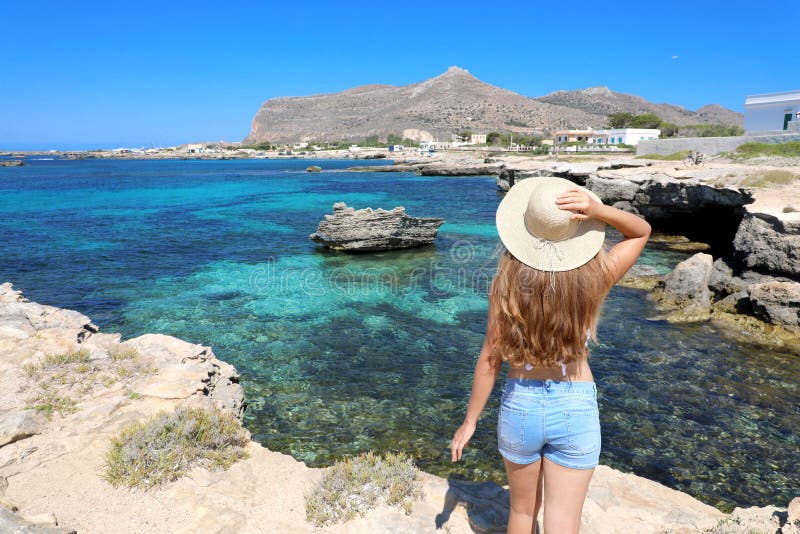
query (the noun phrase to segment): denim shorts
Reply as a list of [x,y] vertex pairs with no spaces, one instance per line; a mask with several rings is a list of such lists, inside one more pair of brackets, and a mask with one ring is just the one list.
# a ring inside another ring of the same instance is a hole
[[601,437],[596,388],[594,382],[575,382],[546,380],[512,379],[508,378],[504,386],[498,424],[498,448],[503,457],[516,464],[528,464],[538,461],[542,456],[558,464],[569,468],[582,469],[594,468],[598,465],[601,446]]

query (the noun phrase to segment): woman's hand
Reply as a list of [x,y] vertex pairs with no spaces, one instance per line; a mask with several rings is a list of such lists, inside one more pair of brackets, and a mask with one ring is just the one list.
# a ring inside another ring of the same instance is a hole
[[560,209],[574,212],[571,216],[572,219],[584,220],[597,217],[598,209],[603,205],[585,192],[577,188],[570,188],[556,198],[556,203]]
[[463,448],[467,446],[468,443],[475,431],[476,425],[473,423],[465,421],[456,432],[451,443],[451,461],[455,462],[461,459],[462,457]]

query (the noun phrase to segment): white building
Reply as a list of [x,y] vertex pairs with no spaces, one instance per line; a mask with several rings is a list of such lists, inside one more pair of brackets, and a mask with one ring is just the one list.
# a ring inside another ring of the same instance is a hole
[[800,90],[792,91],[746,96],[744,126],[747,133],[786,131],[800,132]]
[[185,150],[190,153],[201,153],[205,151],[205,145],[201,143],[195,143],[193,144],[189,144],[185,145]]
[[600,145],[617,145],[622,144],[634,146],[641,141],[659,139],[661,132],[659,129],[649,129],[624,128],[620,129],[611,129],[595,130],[589,140],[589,144]]
[[470,137],[470,144],[485,144],[487,141],[487,134],[483,133],[473,133]]
[[556,139],[558,143],[577,142],[587,141],[592,135],[594,131],[593,129],[585,129],[581,130],[561,130],[556,132]]

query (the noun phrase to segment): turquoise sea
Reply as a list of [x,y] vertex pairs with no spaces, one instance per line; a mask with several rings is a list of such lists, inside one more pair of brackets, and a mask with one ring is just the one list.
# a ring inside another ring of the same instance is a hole
[[[505,482],[495,434],[499,387],[494,392],[462,464],[449,463],[449,439],[462,420],[485,327],[487,285],[493,274],[497,242],[493,216],[500,196],[491,177],[424,177],[403,173],[351,173],[344,169],[359,162],[294,160],[172,161],[46,160],[29,157],[25,167],[0,168],[0,281],[11,281],[32,300],[82,311],[106,332],[120,331],[125,338],[156,331],[213,347],[215,354],[240,369],[249,404],[245,423],[260,443],[317,467],[369,449],[407,451],[423,469],[439,475]],[[651,478],[722,508],[785,503],[800,492],[800,412],[800,356],[739,344],[709,325],[676,325],[653,319],[658,313],[643,291],[615,287],[606,305],[591,363],[598,384],[603,430],[602,463]],[[358,208],[405,206],[410,215],[445,217],[435,247],[356,256],[326,251],[307,238],[336,200]],[[641,261],[665,273],[686,255],[649,248]],[[318,175],[303,172],[312,163],[326,170]]]

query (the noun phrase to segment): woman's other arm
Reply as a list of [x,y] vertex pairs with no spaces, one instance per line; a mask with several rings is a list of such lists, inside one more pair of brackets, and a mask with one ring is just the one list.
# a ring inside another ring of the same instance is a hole
[[455,434],[451,443],[451,458],[453,462],[460,460],[464,449],[474,433],[477,422],[494,387],[501,366],[492,367],[489,356],[491,351],[493,335],[495,326],[492,317],[492,303],[490,298],[490,309],[486,335],[483,346],[475,366],[472,390],[464,421]]

